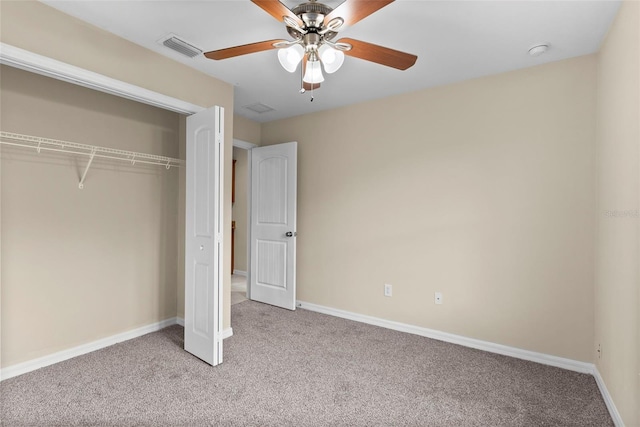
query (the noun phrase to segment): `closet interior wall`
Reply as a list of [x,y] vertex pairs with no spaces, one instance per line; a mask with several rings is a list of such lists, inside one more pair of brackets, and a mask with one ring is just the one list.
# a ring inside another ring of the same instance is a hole
[[[78,183],[88,161],[86,157],[7,146],[0,146],[2,255],[1,284],[1,366],[6,367],[176,316],[178,261],[182,233],[178,231],[180,169],[147,165],[129,165],[122,161],[95,160],[80,191]],[[167,111],[2,65],[0,69],[0,130],[171,157],[180,158],[180,114]]]

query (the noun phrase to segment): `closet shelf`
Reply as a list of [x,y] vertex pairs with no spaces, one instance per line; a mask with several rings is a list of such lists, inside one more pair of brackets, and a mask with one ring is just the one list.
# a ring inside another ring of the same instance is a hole
[[184,166],[185,162],[179,159],[168,157],[136,152],[103,147],[33,136],[0,131],[0,144],[16,146],[34,149],[39,153],[43,150],[49,151],[62,152],[70,154],[89,156],[89,160],[79,184],[79,189],[83,188],[85,177],[95,157],[129,162],[132,165],[141,164],[162,165],[167,169]]

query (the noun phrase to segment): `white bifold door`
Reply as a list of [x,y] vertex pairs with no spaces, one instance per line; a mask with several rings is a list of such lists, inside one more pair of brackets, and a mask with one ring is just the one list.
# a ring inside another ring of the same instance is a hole
[[249,294],[251,299],[295,311],[296,295],[296,223],[297,142],[252,148],[251,153],[251,223],[250,290]]
[[184,340],[185,350],[214,366],[222,362],[222,257],[223,249],[222,230],[222,209],[223,167],[224,108],[214,107],[187,117],[186,160],[186,202],[185,221],[186,225],[185,246],[185,317]]

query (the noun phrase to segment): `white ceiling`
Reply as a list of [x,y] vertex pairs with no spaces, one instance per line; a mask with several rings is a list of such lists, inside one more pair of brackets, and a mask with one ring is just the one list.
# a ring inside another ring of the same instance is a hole
[[[274,50],[218,61],[209,60],[202,56],[190,59],[159,44],[170,32],[205,51],[272,39],[290,39],[283,25],[248,0],[227,0],[189,1],[185,0],[133,1],[41,0],[46,4],[154,51],[235,85],[235,113],[256,121],[264,122],[327,109],[541,64],[596,52],[614,19],[620,4],[619,0],[599,1],[454,1],[398,0],[352,26],[341,30],[337,38],[350,37],[418,55],[417,63],[405,72],[348,56],[342,68],[334,74],[325,76],[325,81],[310,103],[310,93],[299,94],[300,73],[287,73],[279,64]],[[538,57],[528,56],[528,48],[541,43],[548,43],[551,47],[547,53]],[[243,108],[257,102],[273,107],[275,111],[259,114]],[[342,0],[328,0],[325,4],[335,8]],[[286,6],[295,7],[297,1],[285,0]]]

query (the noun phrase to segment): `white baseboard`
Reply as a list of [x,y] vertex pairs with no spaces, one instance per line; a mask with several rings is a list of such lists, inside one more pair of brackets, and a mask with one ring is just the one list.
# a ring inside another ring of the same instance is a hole
[[593,375],[595,379],[608,410],[616,427],[624,427],[624,424],[620,414],[617,409],[610,394],[609,393],[604,381],[599,372],[596,365],[594,367]]
[[309,303],[297,300],[297,307],[304,309],[386,328],[460,345],[499,354],[526,360],[583,373],[593,374],[594,370],[593,364],[531,351],[466,337],[430,329],[355,313]]
[[44,367],[85,354],[125,341],[151,333],[172,325],[176,324],[177,318],[173,317],[168,319],[98,340],[85,344],[35,359],[3,368],[0,372],[0,381],[20,375]]
[[430,329],[355,313],[318,305],[297,300],[296,306],[300,308],[368,324],[408,333],[499,354],[574,371],[593,375],[612,419],[616,427],[625,427],[622,419],[596,366],[593,364],[512,347],[452,334]]
[[[184,318],[174,317],[168,319],[105,338],[35,359],[0,369],[0,381],[20,375],[94,351],[125,341],[151,333],[176,324],[184,326]],[[230,338],[233,334],[233,329],[230,327],[223,330],[223,339]]]
[[245,276],[245,277],[247,276],[247,272],[246,271],[236,270],[234,269],[232,274],[234,275]]
[[[232,326],[228,328],[224,329],[222,333],[222,338],[225,339],[230,337],[233,336],[233,331]],[[178,317],[176,319],[176,324],[180,325],[180,326],[184,327],[184,318]]]

